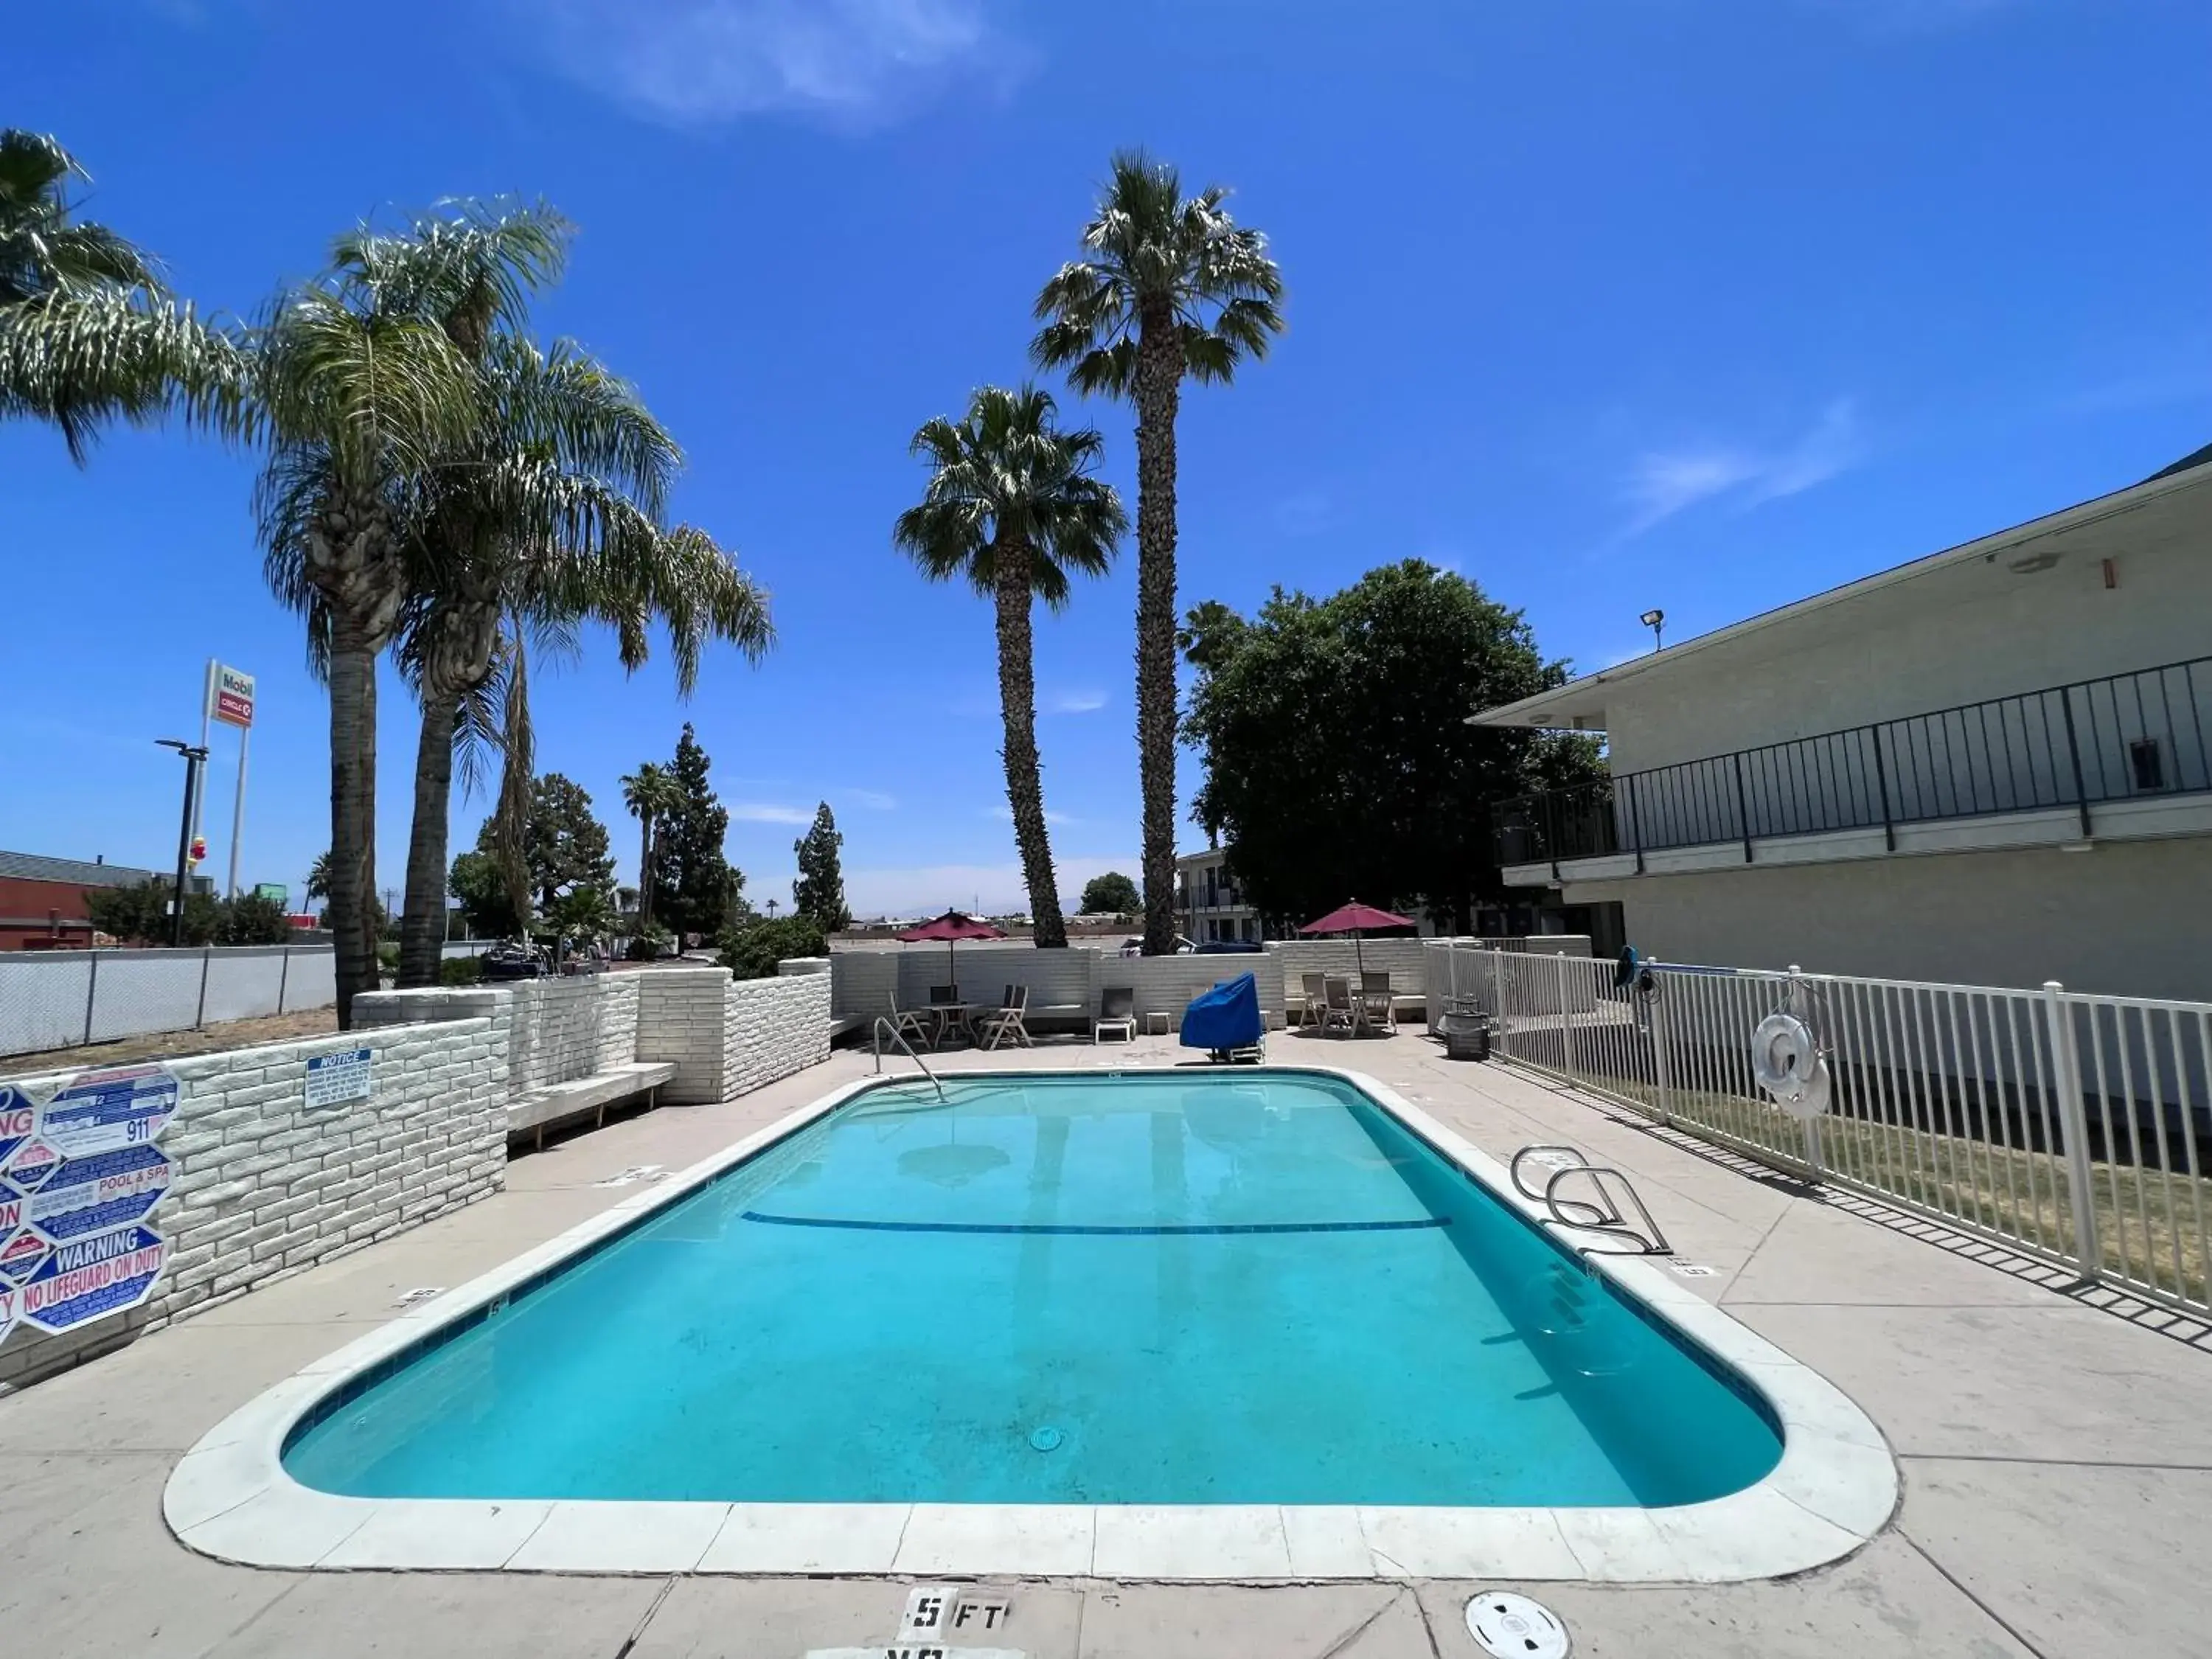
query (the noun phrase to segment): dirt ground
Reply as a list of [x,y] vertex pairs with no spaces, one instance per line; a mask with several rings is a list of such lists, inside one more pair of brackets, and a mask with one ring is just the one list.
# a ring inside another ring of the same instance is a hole
[[122,1064],[171,1058],[286,1041],[329,1033],[337,1029],[334,1006],[205,1025],[199,1030],[144,1035],[102,1042],[9,1056],[0,1060],[0,1072],[20,1074]]

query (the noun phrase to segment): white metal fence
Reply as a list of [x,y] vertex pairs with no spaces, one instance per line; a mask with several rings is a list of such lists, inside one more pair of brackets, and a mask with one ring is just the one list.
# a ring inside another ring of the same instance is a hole
[[[2068,993],[2054,982],[2040,992],[1654,963],[1650,995],[1615,988],[1612,962],[1444,948],[1431,970],[1495,1015],[1501,1055],[1803,1176],[1867,1192],[2170,1306],[2207,1312],[2212,1189],[2204,1175],[2212,1124],[2212,1006]],[[1814,1029],[1832,1075],[1832,1101],[1825,1115],[1801,1123],[1768,1099],[1752,1077],[1749,1040],[1759,1021],[1787,1005]]]
[[274,945],[0,953],[0,1054],[17,1054],[155,1033],[195,1029],[204,1024],[328,1006],[335,1001],[333,953],[330,945]]

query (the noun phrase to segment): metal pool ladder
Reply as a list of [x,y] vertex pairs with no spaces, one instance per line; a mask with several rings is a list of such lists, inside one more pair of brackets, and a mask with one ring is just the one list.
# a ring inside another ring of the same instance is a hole
[[877,1016],[871,1030],[876,1073],[881,1074],[884,1036],[887,1033],[896,1046],[908,1054],[933,1085],[940,1103],[947,1100],[942,1082],[903,1036],[894,1024],[886,1016]]
[[[1518,1194],[1546,1207],[1545,1224],[1596,1233],[1616,1242],[1617,1248],[1577,1243],[1578,1255],[1666,1255],[1674,1253],[1657,1223],[1626,1174],[1612,1167],[1594,1164],[1578,1148],[1565,1145],[1536,1144],[1522,1147],[1512,1158],[1509,1174]],[[1540,1188],[1533,1187],[1522,1176],[1522,1164],[1533,1160],[1548,1166],[1552,1171]],[[1589,1197],[1563,1196],[1561,1186],[1577,1180],[1588,1182]]]

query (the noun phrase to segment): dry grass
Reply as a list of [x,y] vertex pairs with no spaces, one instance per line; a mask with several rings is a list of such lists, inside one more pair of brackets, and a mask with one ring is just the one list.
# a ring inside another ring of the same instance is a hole
[[9,1056],[0,1061],[0,1068],[12,1076],[168,1059],[292,1040],[331,1033],[337,1030],[334,1006],[210,1024],[197,1030],[140,1036],[108,1042]]

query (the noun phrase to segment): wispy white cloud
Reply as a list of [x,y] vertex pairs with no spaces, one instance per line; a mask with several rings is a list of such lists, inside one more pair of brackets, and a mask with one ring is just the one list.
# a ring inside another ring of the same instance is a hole
[[809,112],[863,125],[890,118],[954,76],[966,74],[1006,75],[1017,58],[991,23],[984,0],[553,0],[542,7],[507,0],[509,9],[530,13],[557,63],[574,77],[655,118],[681,125],[707,124],[772,110]]
[[1783,447],[1765,451],[1730,445],[1699,445],[1644,453],[1631,467],[1622,487],[1632,514],[1621,536],[1631,538],[1701,503],[1723,500],[1740,511],[1802,492],[1838,475],[1856,463],[1864,451],[1854,402],[1841,398],[1829,404],[1808,429]]
[[726,810],[732,821],[810,826],[816,814],[813,808],[772,803],[738,802],[727,805]]
[[1046,705],[1047,712],[1056,714],[1080,714],[1096,712],[1106,707],[1110,700],[1106,691],[1092,689],[1062,691],[1048,699]]
[[830,792],[837,799],[871,811],[892,811],[899,805],[896,798],[881,791],[855,787],[836,787]]
[[[1080,821],[1072,817],[1048,810],[1044,813],[1045,822],[1050,826],[1062,826],[1073,824]],[[1003,803],[987,809],[987,815],[1006,823],[1012,823],[1012,808]]]

